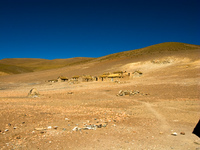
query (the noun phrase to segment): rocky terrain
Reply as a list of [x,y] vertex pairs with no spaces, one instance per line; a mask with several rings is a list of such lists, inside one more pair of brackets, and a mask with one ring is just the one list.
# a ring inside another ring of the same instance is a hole
[[[86,149],[125,150],[132,149],[139,150],[150,149],[161,150],[182,149],[191,150],[200,149],[200,139],[195,135],[191,133],[199,120],[200,113],[199,109],[200,105],[200,71],[200,61],[199,56],[200,50],[200,46],[180,43],[164,43],[133,51],[129,51],[110,55],[90,60],[83,63],[79,63],[54,69],[27,72],[19,74],[6,75],[5,71],[0,78],[0,149],[53,149],[73,149],[81,150]],[[105,72],[119,71],[120,70],[129,72],[140,71],[142,75],[117,82],[105,81],[82,82],[74,84],[67,82],[63,82],[49,83],[48,80],[63,75],[69,77],[86,74],[99,76]],[[32,93],[28,92],[32,89]]]

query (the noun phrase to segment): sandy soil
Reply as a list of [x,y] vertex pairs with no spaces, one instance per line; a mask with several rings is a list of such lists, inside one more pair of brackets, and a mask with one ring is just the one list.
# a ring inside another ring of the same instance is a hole
[[[1,149],[166,149],[195,149],[199,147],[198,142],[199,138],[191,133],[199,119],[199,93],[197,92],[199,88],[199,84],[186,85],[179,83],[172,83],[160,80],[155,80],[141,77],[134,80],[119,83],[109,82],[95,82],[75,84],[61,83],[39,83],[35,84],[25,83],[11,84],[0,91],[1,114],[0,115],[1,122],[0,123],[0,145]],[[137,90],[141,92],[133,96],[116,96],[120,90]],[[40,96],[36,98],[27,98],[28,91],[34,87],[39,91]],[[88,130],[83,129],[87,125],[97,125],[101,124],[105,126],[99,128]],[[82,128],[81,130],[73,131],[74,127]],[[174,132],[178,133],[177,136],[170,135]],[[143,84],[139,84],[141,80],[143,80]],[[57,129],[53,128],[57,125]]]

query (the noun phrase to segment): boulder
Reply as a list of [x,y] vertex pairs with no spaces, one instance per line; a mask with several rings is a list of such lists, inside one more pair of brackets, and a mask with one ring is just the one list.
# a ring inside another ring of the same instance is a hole
[[124,91],[122,90],[121,89],[117,95],[118,96],[124,96]]
[[32,88],[28,94],[28,97],[35,97],[33,98],[38,97],[39,97],[40,94],[39,93],[37,90],[38,89]]
[[131,93],[131,91],[125,90],[124,93],[124,95],[130,95]]

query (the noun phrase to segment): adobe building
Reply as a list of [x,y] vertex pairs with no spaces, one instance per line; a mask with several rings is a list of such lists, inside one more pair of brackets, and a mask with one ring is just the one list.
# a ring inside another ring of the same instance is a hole
[[122,81],[124,77],[122,74],[111,74],[107,76],[108,80],[109,81],[113,81],[111,82],[116,81]]
[[80,82],[82,82],[82,77],[78,76],[74,76],[70,79],[73,81]]
[[104,74],[99,76],[99,81],[112,81],[110,82],[117,81],[121,81],[126,80],[130,78],[130,73],[125,72],[127,71],[122,72],[124,71],[116,71],[111,74],[112,73],[104,73]]
[[88,75],[86,77],[86,75],[82,77],[82,82],[92,82],[94,79],[92,76]]
[[109,75],[111,74],[109,73],[104,73],[104,74],[99,76],[99,81],[107,81],[108,74]]

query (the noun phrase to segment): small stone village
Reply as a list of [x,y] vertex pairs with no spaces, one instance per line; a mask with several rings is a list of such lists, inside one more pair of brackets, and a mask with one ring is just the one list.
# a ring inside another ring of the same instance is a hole
[[117,71],[110,73],[110,72],[102,74],[103,75],[95,76],[87,75],[77,76],[73,76],[70,78],[69,78],[65,76],[60,76],[56,79],[53,79],[47,81],[52,83],[59,82],[66,82],[75,83],[86,82],[99,81],[103,82],[101,81],[106,81],[117,82],[124,81],[130,79],[134,77],[138,77],[142,76],[143,73],[137,70],[137,71],[132,72],[132,73],[124,71]]

